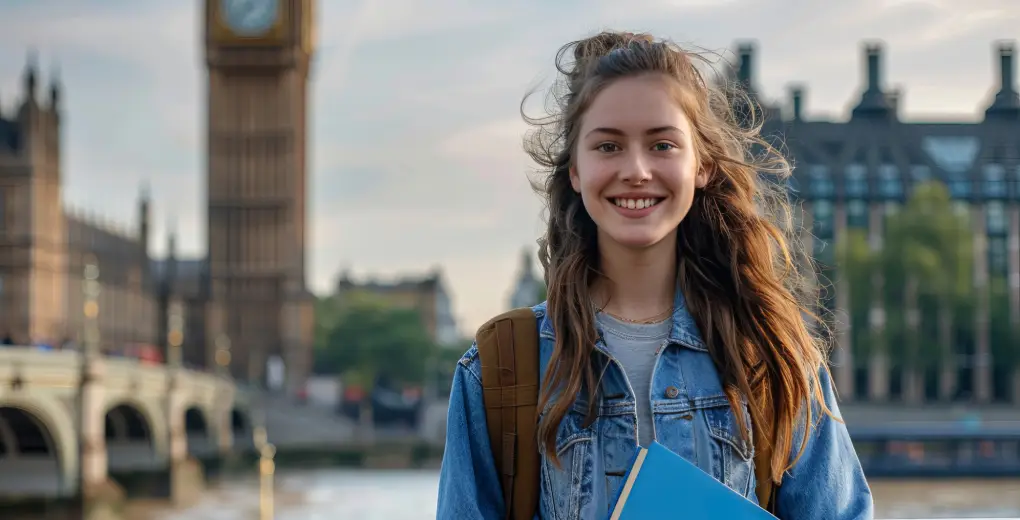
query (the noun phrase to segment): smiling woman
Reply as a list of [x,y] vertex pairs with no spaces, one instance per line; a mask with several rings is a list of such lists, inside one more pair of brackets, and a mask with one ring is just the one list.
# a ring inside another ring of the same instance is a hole
[[[797,249],[782,192],[761,175],[764,171],[784,179],[791,173],[787,160],[759,136],[760,128],[748,96],[734,99],[709,84],[694,63],[699,56],[647,35],[605,32],[562,48],[556,66],[563,74],[557,113],[531,123],[538,125],[525,147],[547,176],[540,189],[548,204],[548,227],[539,249],[548,285],[548,302],[498,316],[483,326],[454,371],[437,518],[477,519],[490,518],[580,520],[606,517],[638,447],[657,442],[695,464],[725,486],[784,519],[868,520],[874,515],[871,494],[834,398],[821,339],[812,335],[814,296],[803,292],[807,252]],[[518,325],[529,323],[534,315],[538,338],[520,337]]]

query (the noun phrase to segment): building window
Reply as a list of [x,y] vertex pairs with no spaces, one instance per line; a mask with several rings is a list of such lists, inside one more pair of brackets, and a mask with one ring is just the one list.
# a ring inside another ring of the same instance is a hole
[[810,197],[817,199],[831,199],[834,194],[834,186],[829,169],[826,165],[812,164],[808,168],[810,183]]
[[989,198],[1000,199],[1006,198],[1007,190],[1005,178],[1005,168],[1000,164],[990,163],[984,165],[982,169],[983,175],[983,188],[985,196]]
[[868,205],[865,201],[858,199],[850,200],[847,206],[847,224],[849,227],[863,229],[868,229],[869,223]]
[[1007,227],[1005,209],[1003,203],[998,201],[990,201],[985,205],[986,227],[986,233],[990,235],[1005,235]]
[[930,168],[926,165],[922,164],[914,164],[910,166],[910,174],[911,178],[914,183],[922,183],[931,180],[932,177]]
[[879,166],[880,193],[884,199],[898,199],[902,197],[903,193],[903,188],[898,168],[894,165],[890,164],[883,164]]
[[1001,237],[990,237],[988,244],[988,256],[989,268],[992,275],[1006,275],[1008,271],[1008,263],[1006,239]]
[[868,196],[867,174],[867,170],[864,165],[855,163],[847,166],[844,171],[845,177],[845,194],[847,198],[864,198]]
[[813,232],[816,237],[831,237],[833,232],[833,216],[832,203],[826,200],[819,200],[813,204]]
[[814,255],[815,261],[824,266],[834,266],[835,262],[835,255],[834,246],[830,243],[830,239],[826,239],[816,238],[813,242]]
[[922,141],[922,147],[934,163],[947,172],[953,174],[961,174],[967,171],[972,166],[980,148],[980,141],[974,136],[925,136]]
[[1010,183],[1012,187],[1011,194],[1012,200],[1020,200],[1020,165],[1017,165],[1013,172],[1013,174],[1010,179]]
[[971,192],[970,180],[963,173],[950,173],[948,177],[948,187],[951,197],[955,199],[969,199]]

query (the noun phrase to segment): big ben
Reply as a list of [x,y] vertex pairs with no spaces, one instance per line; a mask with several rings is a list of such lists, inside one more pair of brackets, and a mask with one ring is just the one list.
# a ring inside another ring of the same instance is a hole
[[205,0],[205,52],[208,75],[207,164],[207,287],[206,346],[225,335],[230,344],[229,367],[234,377],[250,382],[264,382],[269,358],[283,359],[291,389],[305,380],[310,369],[313,313],[305,276],[307,175],[306,170],[308,82],[313,48],[313,0]]

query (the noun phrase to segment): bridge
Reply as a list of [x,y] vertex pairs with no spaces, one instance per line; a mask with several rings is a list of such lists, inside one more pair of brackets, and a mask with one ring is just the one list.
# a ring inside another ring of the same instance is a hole
[[183,494],[194,479],[197,459],[218,459],[252,441],[251,418],[245,395],[226,377],[127,359],[92,356],[73,351],[45,351],[24,347],[0,347],[0,500],[28,498],[70,498],[110,487],[114,475],[131,475],[130,481],[137,481],[139,475],[160,475],[167,498]]
[[[355,424],[339,416],[333,407],[311,402],[298,407],[291,398],[238,387],[229,377],[120,358],[96,357],[73,351],[45,351],[27,347],[0,347],[0,504],[12,499],[71,498],[98,489],[117,489],[143,481],[149,489],[137,494],[187,501],[204,485],[199,462],[216,462],[253,449],[253,424],[264,425],[268,439],[283,452],[317,458],[340,452],[375,452],[406,444],[434,446],[441,453],[446,417],[445,401],[427,407],[418,431],[374,431],[366,438]],[[840,406],[869,476],[984,476],[1020,473],[1020,408],[1003,405],[922,405],[847,403]]]

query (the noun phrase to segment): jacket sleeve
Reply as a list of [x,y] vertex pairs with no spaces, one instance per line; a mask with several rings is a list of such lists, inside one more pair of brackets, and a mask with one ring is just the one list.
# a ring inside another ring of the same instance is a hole
[[[806,437],[802,437],[804,422],[795,434],[791,461],[799,453],[801,444],[806,443],[802,454],[797,462],[785,475],[777,491],[777,516],[783,520],[873,520],[874,508],[872,495],[845,424],[822,412],[817,402],[813,401],[811,426]],[[823,369],[818,373],[826,406],[835,418],[841,418],[828,370]]]
[[454,373],[449,402],[445,447],[440,473],[438,496],[437,520],[503,520],[504,504],[500,483],[490,447],[484,406],[477,347],[472,346],[458,363]]

